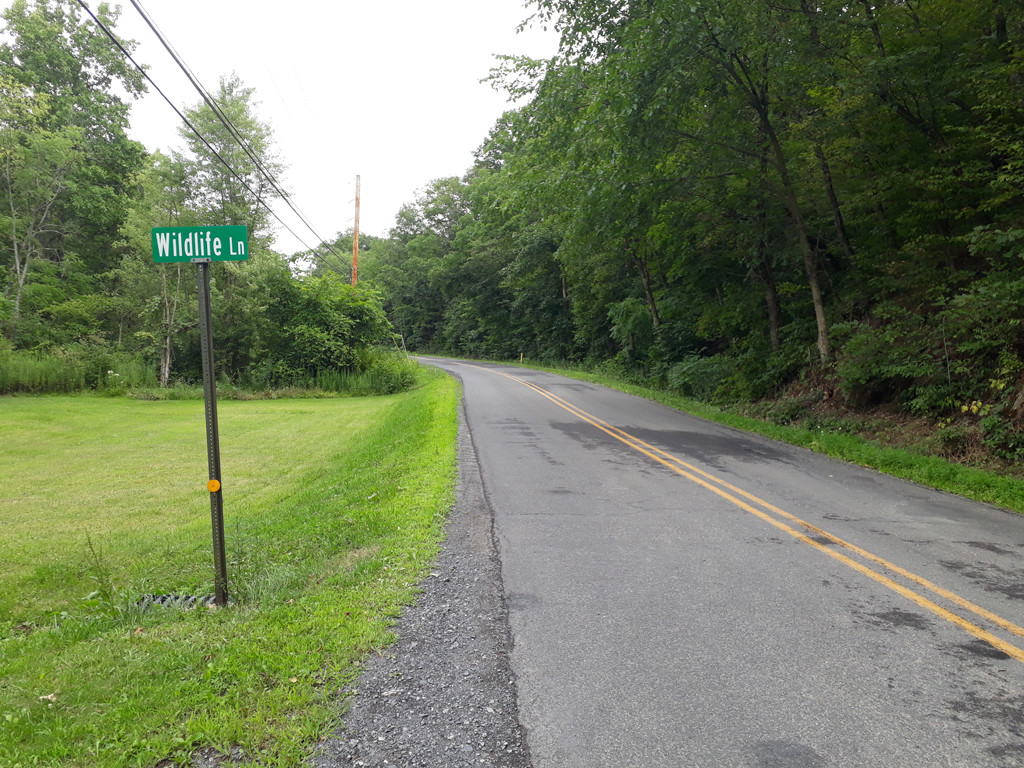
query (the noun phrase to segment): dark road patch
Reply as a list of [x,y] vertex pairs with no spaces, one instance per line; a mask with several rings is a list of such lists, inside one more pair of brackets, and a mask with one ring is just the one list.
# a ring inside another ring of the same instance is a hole
[[1010,570],[992,564],[980,563],[971,563],[959,561],[939,561],[942,566],[978,583],[985,591],[999,593],[1011,599],[1018,600],[1024,600],[1024,572],[1017,570]]
[[672,430],[654,430],[629,427],[624,429],[631,435],[645,442],[674,454],[684,455],[720,468],[723,458],[749,463],[793,463],[790,453],[767,441],[752,439],[739,433],[726,435],[712,434],[694,431]]
[[975,640],[970,643],[960,644],[955,647],[977,656],[1000,660],[1007,660],[1011,658],[1009,655],[1001,651],[988,643],[981,640]]
[[755,747],[755,767],[760,768],[794,768],[798,766],[802,768],[818,768],[826,765],[824,758],[811,748],[801,744],[782,740],[760,741]]
[[998,554],[1010,555],[1014,555],[1018,554],[1011,550],[1007,549],[1000,545],[995,543],[974,541],[959,542],[973,548],[980,549]]
[[862,615],[872,624],[876,626],[907,627],[917,630],[927,630],[932,628],[933,623],[921,614],[899,609],[892,609],[887,611],[874,613],[866,613]]

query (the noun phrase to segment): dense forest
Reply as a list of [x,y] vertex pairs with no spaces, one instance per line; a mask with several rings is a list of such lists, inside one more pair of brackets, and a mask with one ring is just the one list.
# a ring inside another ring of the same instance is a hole
[[[149,226],[245,223],[251,233],[251,263],[217,265],[215,309],[224,376],[266,387],[360,365],[361,348],[397,335],[408,350],[585,364],[710,401],[767,399],[802,381],[853,409],[884,405],[935,420],[952,443],[970,427],[994,454],[1010,461],[1024,457],[1024,4],[1015,0],[687,0],[534,0],[529,23],[555,26],[561,37],[559,53],[548,61],[503,56],[489,80],[518,103],[494,125],[465,176],[433,180],[402,210],[387,237],[361,237],[359,289],[346,285],[351,232],[313,252],[287,258],[271,249],[270,220],[258,201],[276,196],[205,103],[187,113],[213,146],[183,130],[184,152],[155,156],[127,137],[128,100],[145,86],[139,75],[67,0],[18,0],[3,14],[9,41],[0,46],[0,265],[4,268],[0,353],[58,356],[101,378],[129,359],[163,383],[198,377],[198,341],[190,271],[150,262]],[[270,128],[254,113],[252,93],[237,77],[226,77],[215,96],[267,165],[278,169]],[[232,161],[233,176],[211,155],[214,148]],[[104,7],[103,18],[113,27],[117,13]]]
[[961,434],[953,419],[968,420],[991,451],[1009,460],[1024,459],[1024,4],[1011,0],[813,0],[539,0],[533,23],[553,23],[561,33],[560,53],[550,62],[507,58],[493,74],[494,85],[528,101],[495,125],[465,177],[436,180],[402,211],[389,239],[371,244],[364,271],[386,294],[390,316],[409,346],[471,356],[585,361],[705,399],[742,400],[770,397],[794,381],[812,379],[820,393],[858,409],[883,403],[942,422],[951,443]]

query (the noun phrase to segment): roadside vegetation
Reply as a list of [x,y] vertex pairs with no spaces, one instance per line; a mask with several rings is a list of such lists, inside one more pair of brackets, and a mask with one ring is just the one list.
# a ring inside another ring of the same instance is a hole
[[[147,87],[140,74],[95,26],[77,3],[69,0],[20,0],[3,9],[0,48],[0,292],[0,394],[87,391],[157,397],[174,396],[202,381],[195,268],[189,264],[154,264],[150,231],[155,227],[245,226],[248,233],[248,261],[211,264],[211,301],[217,375],[225,390],[267,395],[276,391],[316,391],[355,394],[398,392],[412,383],[378,293],[369,285],[351,285],[347,258],[331,246],[294,258],[273,249],[272,217],[266,204],[277,196],[259,169],[283,175],[271,127],[258,116],[256,94],[235,75],[222,77],[214,94],[218,112],[203,101],[185,112],[202,137],[182,126],[180,149],[150,153],[128,136],[129,102]],[[102,4],[97,13],[106,26],[116,30],[119,9]],[[247,145],[244,154],[217,114],[226,115]],[[230,169],[217,156],[233,158]]]
[[[260,168],[281,179],[284,169],[253,92],[235,75],[221,77],[213,95],[218,111],[203,101],[185,112],[202,137],[182,129],[180,148],[152,153],[129,136],[129,105],[147,87],[142,77],[73,0],[16,0],[0,11],[0,440],[3,444],[0,507],[0,765],[98,768],[182,764],[198,748],[237,753],[244,764],[296,766],[338,718],[344,691],[367,654],[387,643],[389,622],[412,597],[424,567],[435,554],[454,485],[455,386],[448,378],[410,364],[372,285],[352,286],[347,259],[333,245],[293,257],[275,251],[269,202],[277,197]],[[211,264],[211,299],[222,452],[230,607],[210,611],[200,600],[214,591],[195,269],[191,265],[153,263],[152,227],[246,226],[248,261]],[[101,3],[96,12],[106,27],[116,31],[120,9]],[[243,137],[248,151],[240,153],[233,132]]]
[[[155,369],[138,356],[101,352],[84,346],[43,352],[19,351],[0,348],[0,395],[92,392],[111,397],[125,396],[142,400],[202,399],[204,395],[201,380],[180,379],[159,387]],[[393,394],[410,388],[416,382],[416,365],[403,353],[378,347],[368,347],[360,350],[357,363],[351,367],[326,367],[270,382],[243,377],[238,384],[222,373],[217,384],[218,397],[225,399],[274,399],[278,397],[335,397]]]
[[389,643],[389,623],[415,594],[416,585],[436,553],[454,491],[455,385],[451,378],[424,368],[416,388],[400,394],[369,398],[225,401],[220,408],[230,605],[223,610],[179,603],[151,604],[153,596],[212,596],[213,569],[202,405],[195,401],[152,401],[84,395],[4,398],[0,439],[4,443],[5,469],[0,482],[0,736],[0,764],[105,767],[185,764],[192,751],[209,747],[238,756],[241,765],[296,766],[336,723],[346,689],[367,655]]

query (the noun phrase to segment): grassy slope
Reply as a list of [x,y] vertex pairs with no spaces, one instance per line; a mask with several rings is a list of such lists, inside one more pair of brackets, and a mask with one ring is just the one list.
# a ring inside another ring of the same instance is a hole
[[169,756],[180,761],[197,746],[238,747],[265,765],[296,765],[337,717],[340,691],[354,678],[361,658],[387,642],[389,621],[413,596],[418,575],[435,555],[454,490],[455,386],[448,377],[424,371],[425,385],[410,393],[385,398],[220,403],[229,586],[235,605],[225,610],[137,609],[140,594],[211,594],[213,581],[202,406],[194,402],[142,402],[84,397],[8,398],[1,401],[0,439],[7,471],[0,479],[0,693],[0,765],[120,766],[153,764]]

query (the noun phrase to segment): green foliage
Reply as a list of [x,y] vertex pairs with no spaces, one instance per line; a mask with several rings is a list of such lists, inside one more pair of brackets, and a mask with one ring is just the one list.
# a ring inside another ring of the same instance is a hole
[[1024,460],[1024,429],[1009,418],[1005,408],[998,408],[981,420],[980,425],[984,435],[983,442],[996,456],[1010,462],[1019,462]]
[[[274,189],[258,169],[263,167],[276,178],[280,177],[284,167],[275,154],[272,129],[256,114],[254,89],[247,87],[235,73],[221,77],[214,97],[220,110],[226,115],[246,142],[249,152],[245,152],[208,103],[202,102],[186,111],[186,116],[204,138],[199,137],[183,124],[178,133],[189,149],[190,157],[175,157],[183,166],[187,202],[200,224],[247,226],[252,241],[268,239],[270,232],[270,214],[261,201],[279,197],[278,191]],[[213,151],[230,164],[230,171],[217,157]]]
[[65,355],[56,354],[42,355],[33,352],[8,350],[0,352],[0,394],[25,393],[45,393],[74,392],[86,388],[85,372],[82,366],[68,360]]
[[611,305],[608,310],[609,319],[611,323],[610,334],[611,338],[617,342],[627,354],[633,354],[645,352],[653,342],[654,330],[650,313],[640,298],[631,297]]
[[[270,249],[269,221],[256,199],[274,195],[207,106],[199,103],[188,114],[252,187],[247,191],[189,134],[186,152],[148,158],[124,136],[128,97],[138,93],[143,83],[106,42],[91,34],[77,6],[68,0],[17,0],[3,13],[7,35],[0,49],[0,178],[6,200],[0,219],[0,326],[15,350],[43,352],[85,345],[124,353],[155,367],[161,387],[199,382],[200,364],[193,272],[186,266],[153,266],[147,250],[151,224],[239,223],[251,227],[251,261],[213,269],[218,376],[252,389],[353,381],[366,375],[365,350],[379,342],[390,348],[386,317],[405,349],[484,357],[581,361],[718,400],[769,398],[805,375],[833,377],[849,405],[893,404],[917,414],[946,419],[961,403],[979,401],[989,410],[969,427],[993,452],[1017,456],[1024,386],[1018,367],[1024,358],[1024,108],[1018,94],[1024,75],[1024,10],[1012,3],[801,3],[789,8],[767,0],[678,3],[667,0],[611,5],[593,0],[536,0],[538,18],[558,22],[561,50],[551,61],[504,57],[490,80],[519,101],[492,127],[465,176],[431,180],[399,211],[388,238],[364,237],[359,275],[377,298],[348,296],[340,285],[349,268],[324,252],[285,259]],[[221,79],[217,97],[264,165],[279,173],[271,128],[259,118],[254,91],[233,76]],[[84,386],[118,390],[92,371]],[[335,246],[348,253],[352,235],[342,233]]]
[[359,354],[361,350],[383,341],[387,337],[388,325],[379,296],[372,290],[347,284],[335,275],[329,274],[322,277],[311,277],[302,282],[289,307],[283,310],[286,317],[281,346],[278,351],[279,358],[300,376],[333,369],[355,370],[359,365]]
[[[470,215],[459,218],[454,238],[434,239],[423,261],[404,260],[400,279],[381,282],[390,315],[409,324],[411,346],[474,355],[514,357],[517,348],[534,358],[585,359],[637,380],[663,381],[706,398],[767,398],[807,372],[834,377],[848,402],[858,407],[890,402],[919,414],[942,415],[969,397],[991,401],[990,443],[1012,446],[1024,382],[1011,377],[999,399],[989,394],[1004,354],[1024,360],[1024,228],[1019,124],[1024,117],[1015,87],[1024,72],[1024,19],[1019,8],[938,1],[924,5],[817,3],[787,9],[763,0],[689,5],[659,0],[613,7],[590,0],[538,0],[539,18],[557,22],[562,36],[559,56],[549,61],[503,58],[491,81],[529,102],[498,120],[466,178]],[[406,210],[395,233],[397,251],[428,235],[423,198]],[[519,247],[542,232],[547,246],[531,264]]]
[[836,369],[844,395],[854,405],[859,407],[889,400],[897,400],[909,405],[913,402],[919,411],[931,410],[921,403],[921,395],[941,372],[938,362],[932,354],[933,344],[931,329],[926,326],[921,317],[894,306],[879,307],[878,327],[862,324],[857,325],[844,346]]
[[[110,267],[110,254],[131,195],[132,176],[142,163],[143,148],[125,136],[129,107],[123,96],[134,98],[144,90],[142,76],[103,35],[97,35],[78,4],[64,0],[18,0],[3,10],[4,40],[0,47],[0,188],[5,213],[0,219],[0,285],[13,300],[13,309],[3,328],[5,335],[30,348],[41,342],[34,332],[44,328],[35,312],[54,302],[27,295],[31,288],[58,268],[60,279],[55,302],[72,298]],[[110,29],[116,28],[118,12],[103,4],[97,14]],[[134,49],[133,41],[123,41],[128,50]]]
[[685,397],[690,397],[709,402],[721,399],[726,396],[729,383],[737,376],[738,371],[734,360],[724,355],[709,356],[693,356],[675,364],[668,370],[667,381],[670,389]]

